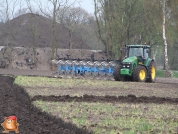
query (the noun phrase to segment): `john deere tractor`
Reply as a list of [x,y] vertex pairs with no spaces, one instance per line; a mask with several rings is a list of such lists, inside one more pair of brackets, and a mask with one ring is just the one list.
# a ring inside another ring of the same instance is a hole
[[125,54],[124,60],[115,67],[114,72],[114,79],[117,81],[124,81],[131,80],[139,82],[155,82],[156,78],[156,64],[154,60],[154,59],[149,58],[149,54],[150,46],[148,45],[126,45],[124,49],[121,50],[123,51],[124,50],[124,56]]

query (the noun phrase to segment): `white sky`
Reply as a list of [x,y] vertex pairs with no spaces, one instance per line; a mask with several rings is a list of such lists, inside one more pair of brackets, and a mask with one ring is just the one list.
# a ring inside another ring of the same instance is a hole
[[[94,7],[93,0],[80,0],[80,4],[83,9],[84,9],[89,13],[94,14]],[[78,5],[76,4],[76,6],[80,6]]]
[[[72,3],[75,1],[77,2],[75,4],[74,7],[82,7],[84,9],[90,14],[94,15],[94,4],[93,0],[70,0],[68,1]],[[13,8],[14,4],[15,1],[11,0],[8,0],[8,2],[10,5],[9,4],[10,8],[12,6]],[[20,5],[18,6],[17,4],[15,7],[15,10],[18,10],[20,7]],[[24,8],[26,4],[23,4],[23,1],[25,0],[22,0],[22,2],[23,6],[21,8]],[[0,5],[0,10],[2,8],[2,9],[6,8],[6,5],[4,5],[4,7],[1,7]],[[31,5],[35,7],[35,3],[34,5],[32,0],[31,4],[33,4]],[[37,1],[39,0],[35,0],[33,1]],[[4,0],[4,4],[5,2],[5,0]],[[40,0],[42,1],[44,0]],[[43,4],[45,4],[44,2]],[[10,10],[9,12],[11,12]]]

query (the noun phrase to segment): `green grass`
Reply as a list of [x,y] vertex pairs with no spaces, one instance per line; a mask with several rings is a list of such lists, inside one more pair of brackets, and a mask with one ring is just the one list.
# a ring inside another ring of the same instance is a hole
[[157,70],[156,75],[158,77],[165,77],[165,72],[162,70]]
[[[50,78],[50,79],[46,77],[35,77],[21,76],[17,76],[15,80],[15,84],[16,83],[22,86],[29,87],[27,86],[34,87],[62,87],[66,88],[71,87],[77,87],[78,85],[83,86],[97,87],[101,87],[101,88],[106,86],[110,88],[119,87],[123,89],[128,89],[129,87],[128,88],[127,84],[120,82],[118,85],[118,82],[114,81],[106,81],[104,82],[100,80],[94,80],[96,81],[91,80],[79,79],[67,79],[67,82],[66,79]],[[157,70],[156,74],[158,78],[159,77],[165,77],[165,75],[164,70]],[[173,76],[174,78],[178,78],[178,72],[174,71],[173,72]]]
[[174,71],[173,73],[173,77],[178,78],[178,71]]
[[[157,70],[156,75],[158,77],[165,77],[165,70]],[[173,73],[173,78],[178,78],[178,72],[176,71],[172,71]]]
[[137,133],[139,134],[146,133],[144,134],[153,133],[176,133],[178,124],[178,111],[177,113],[178,105],[161,104],[157,105],[158,104],[121,104],[117,103],[113,104],[109,103],[101,103],[69,102],[51,102],[35,101],[33,104],[35,105],[43,111],[45,111],[58,117],[63,118],[67,122],[71,122],[75,124],[80,128],[85,127],[89,130],[92,130],[96,134],[116,134],[119,132],[126,134],[133,134]]
[[78,85],[85,87],[89,86],[92,87],[106,87],[104,86],[111,87],[121,87],[128,88],[126,87],[128,86],[123,83],[118,84],[118,82],[114,81],[104,81],[104,82],[100,80],[96,80],[80,79],[65,79],[55,78],[39,77],[20,76],[17,76],[14,83],[16,83],[22,86],[29,87],[27,86],[34,87],[65,87],[63,88],[75,87],[80,86]]

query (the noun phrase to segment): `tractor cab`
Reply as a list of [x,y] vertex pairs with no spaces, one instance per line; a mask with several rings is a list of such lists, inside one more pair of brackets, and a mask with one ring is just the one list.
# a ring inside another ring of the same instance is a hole
[[127,45],[125,48],[125,59],[129,57],[135,57],[135,55],[138,59],[138,65],[140,63],[141,64],[145,64],[146,59],[150,58],[149,57],[149,52],[150,46],[146,45]]

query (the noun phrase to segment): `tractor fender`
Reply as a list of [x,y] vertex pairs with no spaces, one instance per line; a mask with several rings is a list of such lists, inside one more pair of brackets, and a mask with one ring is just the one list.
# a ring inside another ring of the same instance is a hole
[[147,67],[149,67],[152,61],[156,61],[153,59],[152,58],[149,62]]
[[148,67],[143,64],[138,64],[141,66],[144,66],[147,70]]

